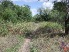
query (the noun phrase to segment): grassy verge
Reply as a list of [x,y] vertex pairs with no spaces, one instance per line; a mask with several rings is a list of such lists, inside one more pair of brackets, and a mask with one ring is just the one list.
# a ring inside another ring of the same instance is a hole
[[17,38],[19,42],[11,47],[6,49],[5,52],[18,52],[19,47],[20,47],[23,42],[24,37],[18,35]]
[[68,38],[69,40],[69,38],[65,37],[64,38],[59,36],[56,36],[52,38],[48,37],[40,37],[36,39],[37,38],[33,39],[32,38],[31,45],[31,52],[62,52],[64,50],[60,50],[60,46],[59,48],[60,45],[59,42],[62,38],[62,41],[67,42],[69,42]]

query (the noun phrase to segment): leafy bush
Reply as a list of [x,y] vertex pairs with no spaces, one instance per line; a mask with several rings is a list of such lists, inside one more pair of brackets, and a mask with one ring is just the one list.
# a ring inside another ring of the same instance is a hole
[[48,27],[54,29],[62,29],[63,28],[62,25],[54,22],[43,22],[39,24],[42,26],[40,27]]
[[16,22],[17,21],[17,17],[16,19],[17,15],[14,11],[9,8],[5,9],[5,11],[3,13],[3,19],[7,21]]
[[8,35],[8,30],[6,24],[1,24],[0,22],[0,36],[3,36]]
[[34,15],[36,16],[33,16],[37,18],[34,20],[39,21],[46,21],[50,20],[50,18],[48,14],[49,10],[43,8],[39,8],[38,10],[38,14]]
[[65,20],[65,17],[66,13],[57,11],[58,10],[52,10],[49,14],[50,20],[48,21],[57,22],[61,24],[64,24]]
[[3,1],[5,0],[1,1],[0,4],[0,11],[1,9],[0,14],[0,20],[1,18],[7,22],[7,21],[11,22],[10,21],[14,23],[21,21],[31,21],[32,17],[32,14],[30,10],[30,7],[27,5],[22,6],[14,5],[12,1],[8,0]]

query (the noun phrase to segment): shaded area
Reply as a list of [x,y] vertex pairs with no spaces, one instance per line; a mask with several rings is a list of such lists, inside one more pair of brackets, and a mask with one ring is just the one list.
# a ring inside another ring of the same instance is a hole
[[65,36],[65,32],[62,28],[62,30],[55,28],[57,29],[53,29],[49,27],[40,27],[38,28],[34,31],[27,31],[27,33],[25,35],[26,38],[34,38],[43,37],[47,36],[45,37],[51,37],[52,38],[56,36],[57,35],[63,37]]

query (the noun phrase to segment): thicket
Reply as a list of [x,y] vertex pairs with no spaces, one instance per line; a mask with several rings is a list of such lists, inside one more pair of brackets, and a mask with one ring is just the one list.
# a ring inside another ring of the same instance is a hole
[[53,10],[55,9],[51,10],[45,9],[39,8],[41,9],[37,9],[40,11],[37,12],[39,13],[34,16],[35,20],[36,21],[40,21],[38,22],[43,21],[45,21],[56,22],[60,24],[64,25],[65,21],[65,19],[66,13],[64,12],[60,12],[57,10]]
[[[27,5],[23,5],[23,6],[16,5],[11,1],[10,0],[2,0],[0,1],[0,25],[1,27],[0,27],[0,33],[1,35],[7,35],[7,33],[9,31],[8,28],[9,27],[9,29],[12,28],[8,26],[9,23],[8,22],[11,22],[14,23],[13,25],[10,23],[10,25],[14,26],[15,27],[14,24],[16,25],[16,24],[20,22],[30,22],[30,21],[34,21],[34,22],[42,22],[42,21],[45,21],[45,22],[53,22],[53,23],[50,23],[44,27],[44,28],[48,27],[48,28],[51,28],[51,29],[57,29],[57,27],[59,27],[59,29],[61,29],[61,26],[58,25],[58,23],[63,25],[63,26],[62,28],[64,29],[64,25],[65,25],[65,17],[66,17],[66,13],[65,12],[66,9],[64,10],[65,7],[67,6],[63,2],[64,6],[62,6],[62,3],[55,3],[54,6],[52,10],[49,10],[49,9],[40,8],[37,10],[38,11],[38,14],[36,14],[35,16],[32,16],[32,13],[30,9],[30,6]],[[16,33],[18,34],[17,32],[19,32],[19,33],[23,33],[23,32],[21,32],[21,30],[20,29],[22,29],[23,30],[23,28],[21,27],[18,29],[13,28],[12,30],[10,30],[10,31],[16,31]],[[21,26],[25,26],[22,23]],[[27,31],[27,29],[25,28],[26,29],[25,31]],[[58,6],[60,6],[60,8]],[[32,29],[33,27],[31,27]],[[43,24],[40,24],[43,25]],[[69,27],[68,25],[67,26]],[[61,11],[61,10],[63,10]],[[18,22],[16,23],[16,22]],[[30,25],[29,26],[30,27]],[[43,28],[43,26],[42,27]],[[63,7],[63,8],[62,8]],[[54,22],[55,22],[55,23]],[[45,23],[44,24],[45,24]],[[49,25],[50,24],[50,25]],[[19,26],[19,25],[18,25]],[[28,25],[27,25],[28,26]],[[28,30],[29,31],[29,30]],[[4,32],[4,33],[3,33]]]
[[13,4],[13,2],[8,0],[4,0],[0,2],[0,19],[5,21],[5,22],[9,21],[15,23],[13,22],[22,21],[31,21],[32,17],[32,12],[31,14],[30,7],[28,5],[20,6]]
[[[54,4],[54,8],[52,10],[49,10],[49,9],[39,8],[37,11],[38,11],[38,14],[36,14],[35,16],[32,16],[32,12],[31,13],[30,6],[27,5],[23,5],[23,6],[15,5],[12,1],[9,0],[3,0],[0,2],[0,20],[2,20],[3,21],[4,20],[6,23],[7,21],[13,22],[14,23],[14,22],[19,22],[19,21],[51,21],[51,22],[58,22],[58,23],[64,24],[65,21],[65,16],[66,16],[65,10],[67,9],[65,7],[66,5],[63,3],[64,5],[62,5],[62,3],[56,3]],[[58,6],[60,6],[58,7]],[[60,8],[59,8],[60,7]],[[64,8],[65,8],[65,9]]]

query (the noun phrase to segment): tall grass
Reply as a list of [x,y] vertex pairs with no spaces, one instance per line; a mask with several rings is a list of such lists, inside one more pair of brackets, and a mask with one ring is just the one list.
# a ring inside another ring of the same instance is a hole
[[63,31],[63,26],[59,25],[61,24],[50,22],[42,22],[38,23],[32,22],[28,22],[18,23],[14,24],[10,22],[6,23],[0,23],[0,35],[3,36],[10,34],[14,34],[12,35],[17,34],[22,35],[28,32],[36,31],[37,29],[44,28],[46,30],[44,31],[48,31],[46,29],[54,31],[61,31],[59,32]]
[[[7,22],[7,23],[3,22],[0,23],[0,36],[8,36],[8,35],[11,36],[11,37],[8,38],[8,40],[10,43],[7,42],[6,46],[8,44],[10,44],[11,43],[11,44],[15,44],[11,46],[9,48],[7,47],[7,48],[5,52],[17,52],[17,50],[20,46],[21,44],[20,42],[22,42],[23,39],[23,37],[27,37],[28,36],[29,37],[30,35],[32,35],[32,42],[31,42],[31,52],[40,52],[40,51],[43,51],[43,50],[48,52],[51,52],[52,49],[53,47],[53,46],[55,46],[54,48],[59,48],[57,46],[58,43],[57,43],[57,40],[54,40],[49,38],[45,36],[41,38],[40,36],[42,35],[50,35],[45,33],[51,33],[51,32],[56,32],[57,33],[57,32],[62,32],[64,30],[63,28],[64,28],[61,24],[56,23],[55,22],[53,23],[53,22],[39,22],[39,23],[35,23],[35,22],[18,22],[18,23],[15,23],[14,24],[10,22]],[[47,47],[49,43],[49,45],[52,45],[51,49],[48,48]],[[13,43],[11,43],[12,40],[14,40],[14,42]],[[52,43],[53,41],[56,41],[54,42],[54,45]],[[52,52],[55,52],[55,50],[52,51]],[[19,38],[16,38],[16,36]],[[55,38],[54,39],[56,39],[57,37]],[[17,41],[15,41],[17,39]],[[35,38],[38,37],[38,38]],[[49,41],[52,41],[52,42]],[[58,50],[58,49],[55,49]],[[37,35],[39,35],[37,36]],[[24,36],[22,37],[22,36]],[[18,42],[16,43],[16,42]],[[50,32],[49,32],[50,31]],[[15,35],[15,36],[14,35]],[[13,37],[12,36],[13,36]],[[36,37],[35,36],[36,36]],[[11,38],[12,37],[12,38]],[[14,38],[13,37],[14,37]],[[55,45],[56,45],[56,46]],[[47,48],[47,49],[46,48]],[[49,50],[50,50],[50,51]]]
[[[7,48],[6,47],[5,52],[18,52],[18,51],[20,47],[23,43],[24,37],[19,35],[16,36],[18,37],[16,37],[18,41],[18,42],[10,47],[11,48]],[[13,43],[13,42],[12,41],[12,43]]]
[[[63,37],[57,36],[53,37],[55,38],[45,37],[40,37],[36,39],[37,38],[33,39],[32,38],[31,45],[31,52],[62,52],[64,50],[61,49],[60,51],[60,47],[59,40]],[[69,42],[68,38],[66,37],[65,36],[62,40],[62,41],[67,42]]]

